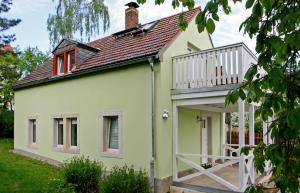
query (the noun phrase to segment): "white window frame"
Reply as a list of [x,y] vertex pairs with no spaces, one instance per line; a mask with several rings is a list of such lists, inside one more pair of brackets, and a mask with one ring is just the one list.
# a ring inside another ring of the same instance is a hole
[[[101,112],[99,117],[100,119],[100,156],[104,157],[123,158],[123,149],[122,130],[122,113],[119,111],[115,111],[113,112]],[[105,127],[104,125],[104,121],[105,117],[114,117],[112,116],[118,117],[118,149],[111,149],[107,148],[108,146],[107,141],[105,138],[107,137],[106,132],[107,132]]]
[[[64,70],[63,71],[62,73],[61,70],[61,64],[63,68],[64,69],[64,62],[65,58],[64,59],[64,54],[61,54],[57,56],[57,69],[58,67],[57,72],[58,75],[63,75],[64,74]],[[60,59],[61,55],[63,59],[62,62],[63,63],[60,63]]]
[[[28,147],[33,148],[37,148],[37,140],[38,142],[37,135],[38,121],[36,120],[38,120],[37,116],[29,116],[27,117],[28,127]],[[32,120],[36,121],[35,122],[35,139],[36,139],[34,143],[33,140],[33,133]]]
[[[54,125],[54,147],[58,149],[62,149],[61,150],[65,148],[65,128],[64,119],[61,117],[57,117],[59,118],[55,118],[53,119]],[[63,125],[63,144],[58,144],[58,120],[61,120]]]
[[[53,150],[67,153],[78,154],[80,153],[80,137],[79,139],[80,133],[79,135],[80,129],[80,119],[79,114],[56,114],[52,116],[53,124]],[[69,125],[69,120],[72,119],[77,119],[77,146],[71,146],[71,129]],[[58,142],[58,130],[56,122],[57,119],[62,119],[63,121],[63,145],[59,145]]]
[[74,53],[74,57],[76,57],[75,51],[76,52],[75,50],[70,50],[72,51],[68,51],[67,54],[67,60],[68,62],[67,63],[68,73],[71,73],[72,69],[70,69],[70,57],[71,59],[70,55],[72,54],[69,54],[73,52]]
[[189,53],[192,53],[197,52],[202,50],[190,42],[188,40],[187,45],[187,49]]
[[[66,117],[67,122],[66,122],[67,124],[67,126],[68,140],[69,138],[68,142],[69,142],[68,144],[68,148],[71,150],[75,151],[79,150],[79,116],[77,115],[78,116],[70,117]],[[77,146],[72,146],[71,141],[72,143],[72,136],[71,125],[71,121],[72,119],[76,119],[77,129]]]

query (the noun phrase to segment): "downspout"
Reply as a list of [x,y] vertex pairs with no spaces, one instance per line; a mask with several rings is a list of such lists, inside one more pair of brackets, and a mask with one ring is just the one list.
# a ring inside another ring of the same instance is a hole
[[155,167],[155,111],[156,113],[155,104],[155,78],[154,63],[154,59],[155,58],[152,57],[148,58],[149,63],[151,72],[150,79],[150,89],[151,107],[151,152],[150,171],[150,182],[151,192],[154,193],[155,179],[154,173]]

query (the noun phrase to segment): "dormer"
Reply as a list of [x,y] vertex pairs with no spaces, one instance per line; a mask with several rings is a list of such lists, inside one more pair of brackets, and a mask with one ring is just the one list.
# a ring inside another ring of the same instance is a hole
[[60,76],[72,73],[74,71],[85,61],[91,57],[95,54],[100,51],[100,49],[75,41],[68,39],[63,39],[52,52],[54,56],[53,65],[53,76]]

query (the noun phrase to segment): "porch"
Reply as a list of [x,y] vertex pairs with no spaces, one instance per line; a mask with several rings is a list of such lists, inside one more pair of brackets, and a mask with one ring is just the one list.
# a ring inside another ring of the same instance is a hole
[[[241,154],[241,149],[246,146],[254,146],[255,142],[254,113],[257,104],[248,104],[240,100],[236,104],[225,107],[225,98],[229,90],[237,88],[251,64],[256,62],[256,58],[244,44],[236,44],[175,57],[173,59],[173,87],[172,91],[173,109],[173,185],[180,187],[189,187],[189,189],[198,190],[204,192],[244,192],[248,185],[262,179],[261,174],[257,174],[254,169],[253,158],[252,151],[247,155]],[[226,134],[231,128],[231,122],[227,116],[234,112],[238,113],[239,140],[239,144],[231,144],[227,140]],[[270,138],[266,135],[267,131],[267,124],[263,125],[264,135],[264,142],[267,143]],[[246,111],[249,117],[249,124],[248,128],[245,127]],[[245,134],[247,128],[249,133],[248,138],[249,144],[246,145]],[[268,173],[270,168],[266,166],[266,172],[264,175]]]

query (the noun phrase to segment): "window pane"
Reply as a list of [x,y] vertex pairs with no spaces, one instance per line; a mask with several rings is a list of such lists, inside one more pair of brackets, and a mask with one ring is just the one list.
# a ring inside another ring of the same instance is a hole
[[68,53],[68,68],[70,72],[73,68],[75,64],[75,51],[72,51]]
[[59,145],[63,145],[63,122],[60,118],[58,121],[57,119],[57,144]]
[[36,120],[32,120],[32,143],[36,143]]
[[77,120],[75,119],[71,119],[71,146],[77,146]]
[[63,73],[64,71],[64,57],[65,56],[62,55],[58,56],[58,70],[59,74]]
[[109,141],[108,148],[111,149],[117,149],[119,148],[118,139],[119,141],[118,136],[118,131],[119,133],[118,126],[118,117],[109,117]]

